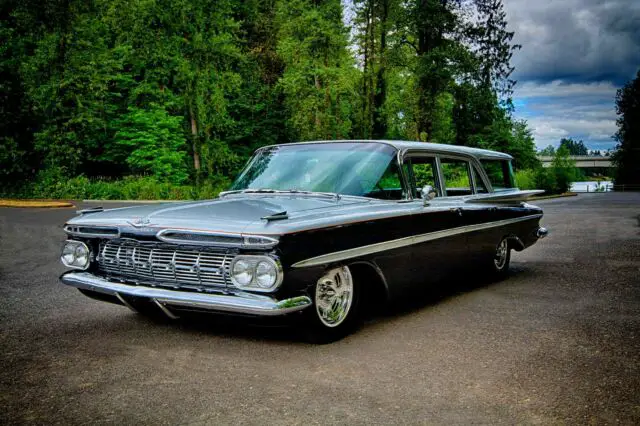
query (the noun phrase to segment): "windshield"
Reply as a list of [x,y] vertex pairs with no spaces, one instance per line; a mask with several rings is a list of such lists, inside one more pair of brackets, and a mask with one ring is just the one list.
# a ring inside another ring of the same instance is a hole
[[277,146],[262,150],[254,156],[247,167],[232,185],[231,190],[260,189],[291,191],[325,192],[385,199],[401,199],[403,194],[399,171],[396,160],[395,149],[388,145],[373,143],[325,143]]

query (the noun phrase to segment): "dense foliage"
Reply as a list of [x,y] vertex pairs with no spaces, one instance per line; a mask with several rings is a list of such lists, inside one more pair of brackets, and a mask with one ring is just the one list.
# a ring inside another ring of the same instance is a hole
[[[501,0],[359,0],[343,4],[338,0],[5,0],[0,7],[0,134],[0,193],[27,196],[116,198],[125,197],[181,198],[208,197],[227,184],[255,148],[268,144],[313,139],[356,139],[379,138],[420,140],[490,148],[513,154],[517,169],[538,168],[533,138],[525,122],[512,120],[511,56],[514,50]],[[352,7],[353,28],[343,22],[345,5]],[[141,188],[137,196],[130,190],[137,185]]]
[[617,121],[618,130],[614,138],[618,141],[617,149],[613,156],[613,160],[617,166],[615,180],[615,184],[636,185],[640,185],[640,69],[635,78],[620,89],[618,90],[616,98],[616,110],[619,117]]
[[570,138],[562,138],[560,142],[560,148],[564,147],[568,151],[569,155],[574,156],[585,156],[589,155],[588,149],[582,140],[576,141]]

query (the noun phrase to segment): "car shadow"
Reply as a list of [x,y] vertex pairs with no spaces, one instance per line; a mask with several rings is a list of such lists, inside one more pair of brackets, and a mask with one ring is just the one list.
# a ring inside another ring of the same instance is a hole
[[497,285],[509,279],[513,276],[523,273],[519,268],[515,270],[510,270],[508,275],[500,279],[497,279],[489,275],[480,273],[476,270],[463,270],[444,279],[434,282],[425,283],[425,285],[411,290],[410,297],[405,297],[385,307],[377,313],[372,313],[371,319],[397,318],[437,305],[447,300],[463,294],[469,293]]
[[[153,320],[142,317],[145,321],[153,321],[184,332],[229,338],[241,338],[251,341],[271,342],[276,344],[281,343],[293,343],[308,344],[300,319],[300,315],[293,315],[281,318],[259,318],[238,316],[216,315],[182,311],[178,313],[180,319],[176,321],[167,319]],[[526,268],[513,267],[508,276],[500,280],[485,275],[481,275],[476,271],[463,271],[444,280],[426,285],[421,289],[412,291],[411,296],[389,305],[375,307],[367,311],[365,315],[363,328],[367,328],[368,324],[383,322],[409,315],[440,303],[448,299],[467,293],[497,285],[518,275],[526,273]]]

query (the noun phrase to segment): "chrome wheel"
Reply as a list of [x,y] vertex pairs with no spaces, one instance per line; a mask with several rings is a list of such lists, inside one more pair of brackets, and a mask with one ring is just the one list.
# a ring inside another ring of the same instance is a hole
[[353,281],[349,268],[346,266],[330,270],[317,282],[315,294],[315,301],[316,311],[322,324],[328,327],[336,327],[342,323],[347,317],[352,306],[354,288]]
[[499,244],[496,250],[494,258],[494,263],[497,270],[502,270],[505,266],[507,262],[508,258],[509,251],[508,242],[505,238]]

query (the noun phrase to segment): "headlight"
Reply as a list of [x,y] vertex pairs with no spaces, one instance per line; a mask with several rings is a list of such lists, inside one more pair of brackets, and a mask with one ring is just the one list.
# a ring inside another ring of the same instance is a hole
[[85,270],[89,267],[91,256],[91,252],[87,245],[79,241],[69,240],[65,242],[62,250],[61,261],[65,266],[72,268]]
[[283,275],[279,262],[267,256],[257,256],[239,255],[233,261],[230,267],[232,283],[238,288],[265,292],[274,290],[279,286],[282,281]]
[[232,269],[232,276],[235,280],[239,286],[248,286],[253,279],[253,269],[251,263],[242,259],[235,262]]

